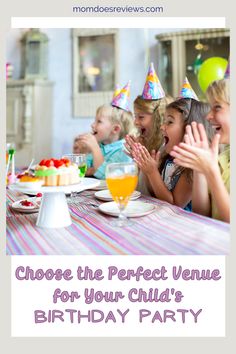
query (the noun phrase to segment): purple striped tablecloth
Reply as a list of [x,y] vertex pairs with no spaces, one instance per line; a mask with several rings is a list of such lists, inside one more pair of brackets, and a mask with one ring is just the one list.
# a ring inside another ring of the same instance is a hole
[[139,200],[156,205],[156,210],[148,215],[133,219],[135,222],[132,226],[124,228],[114,228],[108,222],[114,218],[101,213],[97,207],[101,202],[95,199],[93,191],[85,191],[79,194],[75,201],[69,205],[72,223],[69,227],[57,229],[43,229],[35,226],[38,213],[30,214],[25,214],[14,211],[10,208],[10,204],[16,200],[24,198],[22,194],[7,190],[7,213],[6,251],[8,255],[129,255],[225,255],[229,253],[230,241],[230,229],[228,224],[185,211],[177,207],[150,197],[142,196]]

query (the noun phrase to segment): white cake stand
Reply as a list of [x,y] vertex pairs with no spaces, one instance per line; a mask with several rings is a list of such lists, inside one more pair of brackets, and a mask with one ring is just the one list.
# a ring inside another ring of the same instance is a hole
[[11,185],[10,184],[9,188],[26,194],[35,194],[39,192],[42,193],[42,199],[36,224],[36,226],[43,228],[60,228],[69,226],[72,223],[67,202],[66,199],[65,194],[68,194],[72,192],[79,192],[87,189],[91,189],[97,187],[101,181],[93,178],[85,178],[78,184],[68,186],[48,187],[41,187],[36,190],[22,187],[17,184]]

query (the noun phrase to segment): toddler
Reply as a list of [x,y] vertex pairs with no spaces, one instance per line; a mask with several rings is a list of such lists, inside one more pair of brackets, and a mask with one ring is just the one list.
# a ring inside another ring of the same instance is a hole
[[[124,147],[124,138],[127,134],[131,133],[134,127],[133,124],[133,117],[128,107],[129,91],[130,82],[113,98],[111,105],[102,105],[97,109],[95,121],[92,125],[92,132],[90,133],[81,135],[77,137],[73,148],[79,147],[80,152],[88,151],[91,153],[87,155],[87,168],[86,176],[94,176],[100,179],[105,179],[105,171],[107,163],[120,162],[130,162],[131,158],[123,151]],[[83,146],[83,150],[81,150],[81,146]]]

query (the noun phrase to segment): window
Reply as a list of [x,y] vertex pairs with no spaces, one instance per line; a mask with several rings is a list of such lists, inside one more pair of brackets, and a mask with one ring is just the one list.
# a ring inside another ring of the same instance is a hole
[[93,117],[98,106],[111,101],[116,82],[117,72],[116,74],[117,40],[117,29],[74,29],[73,32],[73,113],[75,117]]
[[177,98],[178,95],[185,76],[187,76],[195,92],[200,99],[204,99],[204,95],[199,86],[197,79],[197,72],[201,63],[208,58],[217,56],[222,57],[228,60],[230,51],[229,34],[229,29],[203,29],[201,30],[194,30],[161,34],[156,36],[158,43],[158,67],[160,68],[158,71],[162,85],[167,92]]

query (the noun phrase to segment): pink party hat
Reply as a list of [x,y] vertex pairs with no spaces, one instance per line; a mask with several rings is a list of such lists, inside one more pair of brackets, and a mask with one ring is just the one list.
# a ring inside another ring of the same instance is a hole
[[163,89],[156,73],[154,67],[153,63],[150,63],[150,64],[145,84],[142,95],[143,98],[149,100],[156,100],[165,97],[165,93]]
[[228,59],[228,64],[224,75],[224,79],[226,79],[230,78],[230,62]]
[[196,94],[192,88],[186,76],[179,96],[181,97],[179,98],[189,98],[197,100],[199,100]]
[[113,95],[113,100],[121,91],[121,89],[119,84],[116,84],[116,85]]
[[111,105],[125,110],[127,111],[131,110],[129,108],[130,90],[130,81],[128,81],[128,82],[120,91],[117,96],[113,97],[113,99],[111,103]]

